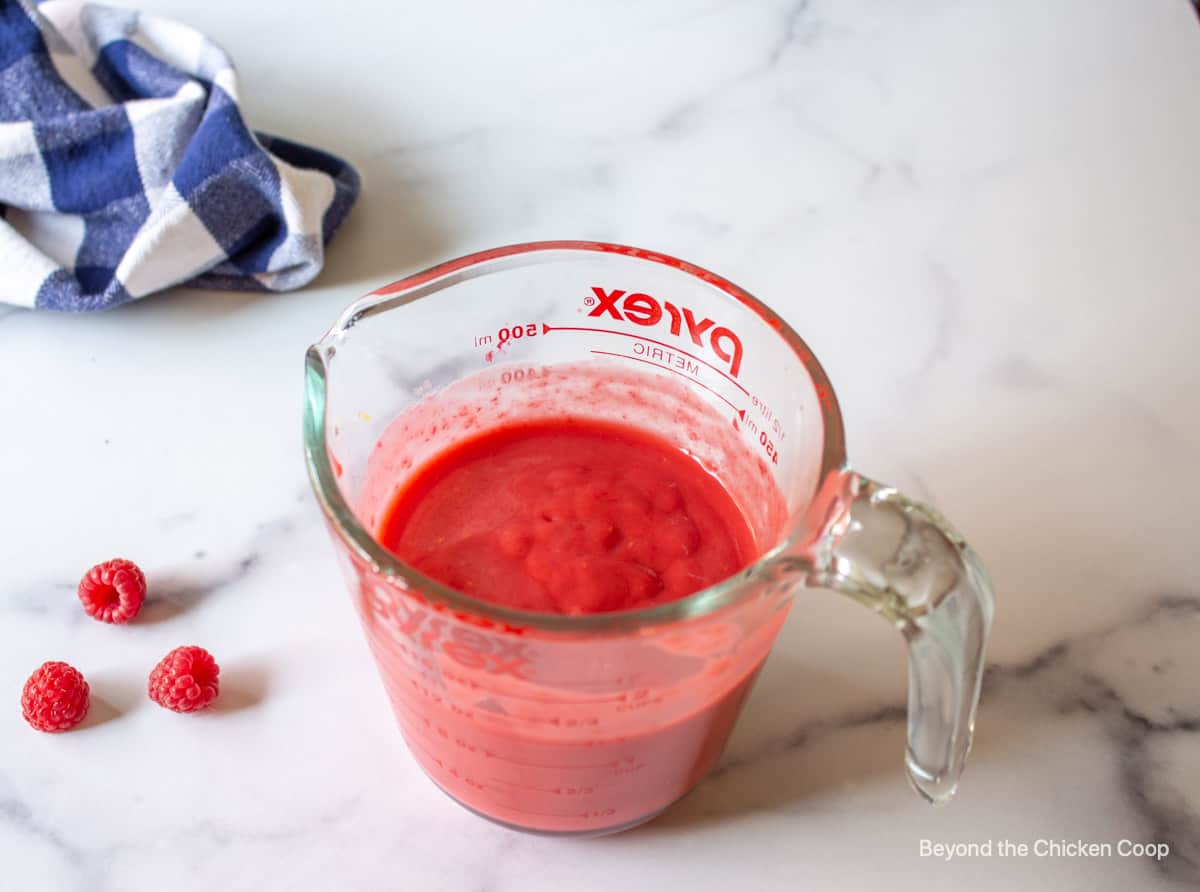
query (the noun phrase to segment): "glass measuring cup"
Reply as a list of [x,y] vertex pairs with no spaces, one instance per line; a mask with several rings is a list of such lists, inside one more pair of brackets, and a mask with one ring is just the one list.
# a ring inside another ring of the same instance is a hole
[[[993,604],[990,583],[977,557],[938,513],[847,468],[840,412],[829,380],[808,347],[782,319],[745,291],[706,270],[655,252],[595,242],[542,242],[494,249],[454,260],[379,289],[350,306],[307,355],[304,434],[307,468],[404,738],[424,771],[450,796],[481,815],[519,829],[578,836],[616,832],[650,819],[692,788],[714,764],[798,589],[813,585],[841,591],[877,611],[906,637],[909,655],[908,776],[915,789],[933,803],[952,796],[970,746]],[[568,414],[621,421],[659,434],[684,448],[719,477],[740,505],[761,547],[757,561],[733,577],[680,600],[646,609],[580,616],[529,613],[480,602],[426,577],[381,547],[374,533],[401,482],[440,451],[472,432],[513,419],[560,418]]]

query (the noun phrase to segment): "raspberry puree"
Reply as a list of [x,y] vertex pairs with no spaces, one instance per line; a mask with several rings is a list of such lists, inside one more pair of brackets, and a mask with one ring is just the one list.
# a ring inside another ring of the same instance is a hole
[[[783,530],[789,514],[771,471],[725,416],[680,383],[607,364],[565,364],[558,366],[488,368],[420,401],[389,424],[373,446],[360,484],[349,452],[342,461],[359,516],[380,543],[423,572],[479,599],[505,606],[571,615],[602,614],[673,601],[744,570]],[[654,623],[590,630],[499,620],[442,603],[406,578],[379,574],[369,563],[357,566],[357,603],[401,730],[415,759],[434,782],[461,804],[509,826],[552,833],[585,834],[612,832],[644,821],[690,790],[713,767],[788,609],[786,587],[747,579],[752,595]]]
[[652,606],[691,594],[735,573],[754,559],[753,535],[733,500],[717,480],[687,454],[655,436],[627,426],[589,420],[565,419],[511,424],[485,431],[440,453],[399,492],[380,526],[381,543],[425,574],[474,597],[514,608],[570,614],[585,614]]

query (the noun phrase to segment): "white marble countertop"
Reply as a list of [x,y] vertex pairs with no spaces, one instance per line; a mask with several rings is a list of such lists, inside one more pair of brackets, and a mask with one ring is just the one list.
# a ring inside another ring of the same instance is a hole
[[[214,35],[237,59],[253,125],[344,154],[360,166],[367,187],[314,286],[294,295],[252,296],[179,290],[103,315],[72,317],[0,309],[0,489],[5,495],[0,543],[0,888],[16,890],[229,890],[988,889],[1163,889],[1200,882],[1200,587],[1196,565],[1200,479],[1200,300],[1200,30],[1185,0],[721,2],[717,0],[396,4],[166,0],[149,6]],[[1000,599],[975,750],[957,800],[937,811],[921,803],[902,780],[903,642],[850,601],[813,591],[785,628],[716,775],[655,823],[600,841],[549,840],[505,831],[456,808],[421,775],[395,729],[304,476],[299,439],[302,353],[351,298],[430,263],[500,243],[571,237],[615,240],[668,251],[721,272],[778,307],[821,357],[839,390],[855,466],[940,505],[990,565]],[[206,645],[224,665],[221,707],[202,717],[175,717],[145,699],[144,676],[162,653],[183,642]],[[24,677],[45,659],[66,659],[88,674],[95,703],[84,728],[54,737],[29,730],[16,707]],[[72,589],[89,564],[119,554],[138,560],[150,574],[153,601],[129,628],[105,627],[82,614]],[[1167,842],[1169,858],[1000,855],[999,842],[1120,842]],[[995,844],[992,857],[922,858],[921,842]]]

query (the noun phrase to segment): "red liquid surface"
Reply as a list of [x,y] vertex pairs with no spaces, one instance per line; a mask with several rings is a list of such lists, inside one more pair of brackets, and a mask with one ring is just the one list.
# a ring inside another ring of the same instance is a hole
[[731,496],[697,462],[664,441],[634,429],[599,422],[566,421],[516,424],[488,431],[441,454],[401,490],[380,527],[381,544],[430,577],[482,600],[520,609],[569,614],[586,614],[651,606],[686,596],[734,574],[754,558],[753,536]]

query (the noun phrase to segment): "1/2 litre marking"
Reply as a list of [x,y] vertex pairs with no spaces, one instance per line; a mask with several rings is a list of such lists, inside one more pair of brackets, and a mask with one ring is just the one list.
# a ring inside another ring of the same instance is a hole
[[762,418],[770,425],[770,429],[780,441],[784,440],[786,435],[782,424],[771,408],[756,395],[751,395],[751,404],[759,413]]

